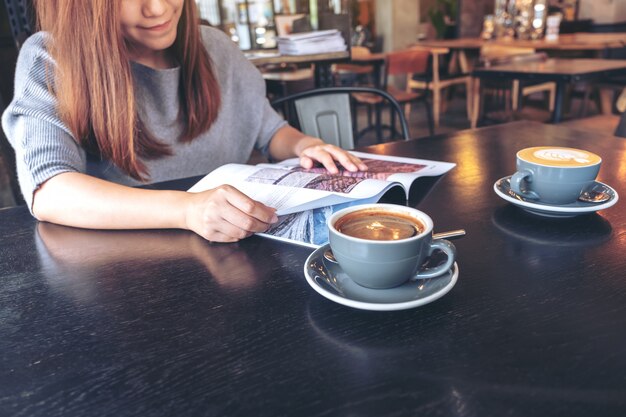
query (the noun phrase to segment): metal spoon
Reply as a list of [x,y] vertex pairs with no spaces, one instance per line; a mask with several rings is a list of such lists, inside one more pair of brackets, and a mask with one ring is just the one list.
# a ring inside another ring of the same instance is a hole
[[609,200],[613,197],[610,191],[604,184],[595,183],[593,187],[589,189],[582,192],[578,199],[580,201],[590,203],[601,203]]
[[[596,204],[602,203],[610,200],[613,196],[611,190],[603,184],[599,183],[595,183],[590,189],[583,191],[577,200],[582,202]],[[504,192],[510,196],[524,202],[536,203],[537,201],[520,195],[514,192],[510,187],[509,178],[504,181],[499,183],[498,186]]]
[[[437,233],[433,233],[433,239],[441,239],[443,238],[448,239],[452,239],[461,237],[465,235],[466,231],[463,229],[458,229],[450,231]],[[337,262],[330,248],[325,251],[323,255],[325,259],[331,262],[337,263]]]
[[445,232],[435,233],[432,235],[433,239],[453,239],[461,237],[465,235],[466,233],[467,232],[463,229],[458,229],[449,231]]

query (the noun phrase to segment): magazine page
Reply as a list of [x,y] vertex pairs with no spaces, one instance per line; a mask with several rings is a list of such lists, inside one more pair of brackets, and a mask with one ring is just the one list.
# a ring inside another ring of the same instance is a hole
[[[368,171],[353,173],[346,170],[341,170],[336,176],[356,177],[381,180],[388,182],[396,182],[402,185],[406,193],[407,199],[412,182],[416,179],[422,176],[437,176],[442,175],[456,166],[455,163],[427,160],[386,155],[379,155],[361,152],[351,151],[352,154],[359,157],[368,167]],[[299,158],[292,158],[270,166],[282,166],[297,170],[299,167]],[[324,168],[319,167],[308,170],[310,172],[327,172]]]
[[192,192],[198,192],[211,189],[226,184],[231,185],[251,198],[276,209],[278,216],[309,210],[315,208],[334,205],[367,199],[377,200],[390,189],[394,187],[403,187],[399,184],[378,179],[355,176],[348,177],[329,174],[325,169],[305,170],[299,166],[295,167],[264,164],[253,166],[237,164],[227,164],[211,172],[187,191]]
[[368,167],[367,171],[352,172],[340,169],[339,174],[330,174],[324,167],[315,167],[311,169],[304,169],[299,164],[299,159],[295,158],[276,164],[261,164],[254,166],[238,164],[225,165],[211,172],[191,188],[189,192],[197,192],[214,188],[223,184],[230,184],[252,198],[276,209],[279,216],[324,207],[361,201],[377,201],[393,187],[403,187],[407,200],[411,183],[417,178],[424,175],[431,176],[441,175],[456,165],[450,163],[354,152]]

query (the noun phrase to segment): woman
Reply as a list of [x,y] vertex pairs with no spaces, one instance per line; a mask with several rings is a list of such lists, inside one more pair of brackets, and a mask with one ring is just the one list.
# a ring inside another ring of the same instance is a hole
[[196,194],[183,192],[146,190],[128,186],[204,174],[227,162],[246,162],[253,148],[262,150],[270,159],[279,160],[297,156],[305,168],[319,162],[335,173],[337,162],[350,170],[366,169],[362,162],[345,151],[303,134],[288,126],[271,108],[265,97],[264,83],[260,75],[226,36],[215,29],[199,28],[195,2],[191,0],[40,0],[35,2],[41,32],[32,36],[23,46],[17,63],[14,99],[3,116],[3,127],[15,150],[21,189],[36,219],[72,226],[104,229],[175,228],[190,229],[210,241],[232,242],[264,230],[277,219],[273,209],[249,198],[229,185]]

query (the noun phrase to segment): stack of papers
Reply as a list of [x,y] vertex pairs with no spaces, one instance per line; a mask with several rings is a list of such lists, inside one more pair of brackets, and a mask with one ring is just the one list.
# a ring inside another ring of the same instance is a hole
[[347,51],[347,46],[339,30],[333,29],[326,30],[298,33],[278,37],[278,49],[280,54],[285,55],[293,55],[314,54],[336,52]]

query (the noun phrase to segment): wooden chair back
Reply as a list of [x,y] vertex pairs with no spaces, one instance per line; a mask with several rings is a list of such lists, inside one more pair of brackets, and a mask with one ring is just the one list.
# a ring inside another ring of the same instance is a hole
[[428,50],[416,49],[404,50],[387,53],[387,63],[386,74],[390,76],[408,74],[422,74],[427,72],[430,52]]
[[[331,65],[332,70],[336,77],[336,85],[343,85],[346,81],[348,85],[359,84],[359,81],[366,79],[364,86],[365,85],[372,85],[373,81],[370,79],[373,72],[373,67],[370,65],[362,65],[351,63],[339,63]],[[351,46],[351,57],[354,59],[366,59],[372,55],[368,47],[361,46]]]
[[626,138],[626,112],[623,112],[620,117],[618,125],[614,133],[615,136],[622,137]]

